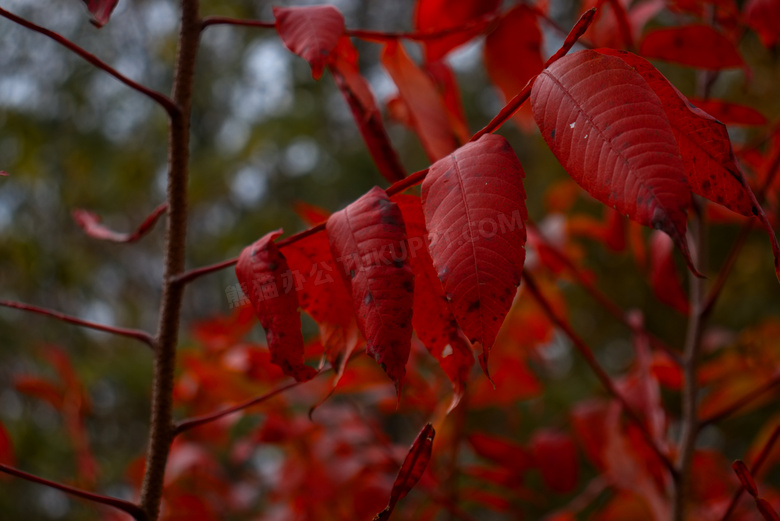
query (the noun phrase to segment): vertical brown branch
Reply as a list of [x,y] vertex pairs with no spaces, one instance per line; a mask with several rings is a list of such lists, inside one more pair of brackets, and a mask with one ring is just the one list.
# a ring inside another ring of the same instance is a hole
[[184,285],[175,281],[174,277],[184,271],[187,218],[187,189],[188,177],[190,112],[195,64],[201,29],[198,0],[182,0],[181,5],[182,12],[172,98],[180,110],[171,116],[169,126],[168,186],[167,191],[168,214],[165,245],[165,266],[155,354],[150,429],[145,472],[141,493],[140,504],[150,521],[156,520],[159,513],[165,469],[174,432],[172,417],[172,396],[181,303]]

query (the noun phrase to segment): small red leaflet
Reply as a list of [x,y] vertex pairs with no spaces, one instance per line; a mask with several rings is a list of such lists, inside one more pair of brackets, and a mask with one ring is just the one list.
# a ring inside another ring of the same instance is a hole
[[242,251],[236,266],[236,273],[238,280],[252,304],[265,331],[272,362],[282,368],[285,374],[293,377],[298,381],[305,381],[314,377],[317,372],[314,368],[305,365],[303,360],[304,346],[298,304],[297,290],[286,260],[276,247],[273,241],[282,234],[282,229],[269,233]]
[[295,7],[286,8],[274,7],[273,11],[276,21],[276,29],[285,45],[289,50],[307,60],[312,68],[312,75],[315,80],[321,78],[330,54],[336,47],[345,30],[343,15],[335,7],[327,5],[317,6]]

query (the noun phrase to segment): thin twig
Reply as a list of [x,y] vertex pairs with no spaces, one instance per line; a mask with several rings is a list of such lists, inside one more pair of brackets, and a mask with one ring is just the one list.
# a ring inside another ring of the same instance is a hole
[[1,472],[52,488],[59,490],[67,494],[118,509],[130,515],[137,521],[147,521],[146,513],[137,505],[120,499],[98,494],[46,479],[0,463],[0,472]]
[[144,86],[125,76],[109,65],[87,51],[61,35],[43,27],[39,26],[12,13],[4,9],[0,8],[0,16],[20,25],[28,29],[46,36],[52,39],[91,64],[95,67],[106,72],[132,89],[148,97],[160,105],[172,116],[179,112],[179,107],[175,102],[163,94]]
[[153,337],[149,333],[140,330],[110,326],[85,320],[56,311],[37,306],[12,301],[0,300],[0,306],[34,313],[51,317],[64,322],[95,330],[101,331],[137,340],[144,343],[154,350],[155,344]]
[[541,292],[533,276],[527,271],[523,269],[523,280],[531,294],[551,321],[566,334],[583,357],[602,385],[610,395],[620,403],[629,420],[637,426],[645,441],[652,451],[667,469],[673,477],[676,476],[677,471],[668,456],[662,452],[649,432],[646,425],[615,386],[610,377],[597,361],[592,351],[585,341],[574,331],[568,322],[559,317],[548,300]]

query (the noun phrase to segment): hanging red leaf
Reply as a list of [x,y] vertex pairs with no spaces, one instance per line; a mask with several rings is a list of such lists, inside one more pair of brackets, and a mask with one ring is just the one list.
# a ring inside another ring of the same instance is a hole
[[[521,3],[501,16],[496,27],[486,38],[484,48],[485,67],[492,82],[501,92],[505,101],[509,100],[521,91],[529,80],[544,68],[544,61],[541,54],[542,44],[542,33],[538,25],[536,12],[528,6]],[[524,105],[512,116],[521,129],[530,131],[533,124],[530,106]]]
[[406,177],[406,172],[388,136],[373,94],[367,81],[360,73],[358,66],[358,53],[348,37],[342,37],[335,52],[335,56],[330,65],[330,70],[336,83],[349,106],[363,138],[370,153],[381,174],[390,182],[395,182]]
[[137,230],[131,233],[122,233],[113,231],[100,223],[100,217],[96,214],[87,210],[77,209],[73,210],[72,215],[73,219],[84,231],[89,236],[94,238],[112,242],[125,243],[131,243],[137,241],[148,233],[153,227],[161,216],[167,212],[167,202],[157,207],[142,223]]
[[426,61],[434,61],[443,57],[454,48],[470,40],[480,33],[487,24],[487,20],[479,20],[495,12],[501,4],[501,0],[417,0],[414,16],[414,26],[417,31],[426,32],[432,32],[453,29],[463,29],[454,31],[449,35],[425,41],[425,53]]
[[375,187],[366,194],[343,210],[333,214],[329,219],[326,228],[331,251],[343,279],[350,290],[360,330],[367,341],[367,351],[376,360],[395,383],[399,393],[405,370],[405,365],[409,355],[412,331],[413,277],[407,254],[406,233],[401,213],[397,205],[389,200],[386,193],[380,187]]
[[381,58],[381,62],[397,86],[401,98],[408,109],[408,113],[412,126],[431,160],[436,160],[445,156],[458,147],[454,132],[450,126],[448,114],[442,98],[431,78],[411,60],[401,45],[394,40],[385,45]]
[[456,77],[451,68],[445,60],[437,60],[437,61],[425,63],[425,70],[429,76],[433,79],[438,91],[442,97],[453,133],[460,144],[468,142],[471,136],[465,114]]
[[569,493],[576,488],[578,480],[578,461],[576,448],[570,436],[562,432],[548,429],[541,429],[535,433],[530,442],[530,450],[536,465],[541,473],[544,483],[550,490],[560,493]]
[[747,25],[757,32],[764,46],[768,48],[774,47],[780,39],[780,3],[776,0],[747,0],[744,5],[743,10],[744,15]]
[[238,280],[252,304],[265,331],[272,362],[282,368],[283,372],[299,381],[306,381],[316,376],[316,370],[304,364],[303,357],[304,346],[298,304],[297,290],[294,285],[285,284],[285,279],[289,278],[290,271],[286,260],[272,241],[282,234],[282,229],[269,233],[242,251],[236,266],[236,273]]
[[688,315],[690,308],[687,296],[683,289],[680,279],[675,268],[673,257],[673,244],[670,238],[661,232],[655,231],[651,236],[649,241],[650,261],[650,284],[654,294],[661,301],[684,315]]
[[106,24],[109,20],[110,17],[118,2],[118,0],[83,0],[92,16],[93,14],[92,24],[99,28]]
[[386,521],[390,516],[398,501],[404,498],[420,479],[425,471],[431,458],[433,441],[435,436],[435,430],[429,422],[421,429],[409,450],[398,473],[392,488],[388,505],[384,510],[375,516],[374,521]]
[[646,57],[668,61],[702,69],[717,70],[744,66],[744,62],[734,44],[725,36],[710,26],[700,25],[687,25],[689,26],[659,29],[649,32],[645,37],[640,46],[640,54]]
[[768,123],[767,118],[759,111],[751,107],[736,103],[715,99],[708,99],[690,98],[690,102],[694,105],[723,123],[730,125],[762,126]]
[[752,475],[750,471],[747,467],[744,462],[740,460],[733,461],[732,467],[742,485],[750,495],[756,498],[758,495],[758,491]]
[[293,7],[288,8],[274,7],[273,12],[276,22],[276,29],[286,47],[292,52],[305,59],[312,66],[312,75],[315,80],[321,78],[324,68],[345,30],[345,24],[343,16],[337,8],[329,5]]
[[511,305],[521,277],[525,254],[525,222],[528,218],[525,203],[525,193],[522,182],[525,173],[509,143],[501,136],[486,134],[478,140],[468,144],[433,165],[422,185],[422,201],[429,238],[429,251],[453,313],[461,328],[472,343],[479,342],[483,349],[480,362],[486,374],[489,351]]
[[540,74],[532,89],[531,102],[536,120],[546,142],[571,177],[598,200],[641,224],[659,229],[670,235],[681,250],[689,266],[694,271],[686,243],[686,214],[691,198],[683,164],[675,137],[658,97],[639,73],[619,58],[585,50],[562,58]]
[[420,198],[412,195],[402,194],[393,198],[401,210],[408,235],[408,252],[411,266],[414,273],[414,299],[412,323],[418,337],[432,356],[436,359],[452,383],[454,390],[454,395],[450,406],[450,410],[458,404],[463,394],[474,360],[470,344],[459,329],[450,309],[441,283],[436,275],[432,260],[426,246],[428,233],[425,227],[424,216]]
[[631,0],[587,0],[582,3],[581,11],[584,12],[591,8],[597,8],[598,12],[594,21],[588,31],[589,40],[596,46],[601,47],[624,48],[632,48],[645,25],[660,11],[665,7],[665,0],[649,0],[642,2],[631,2]]

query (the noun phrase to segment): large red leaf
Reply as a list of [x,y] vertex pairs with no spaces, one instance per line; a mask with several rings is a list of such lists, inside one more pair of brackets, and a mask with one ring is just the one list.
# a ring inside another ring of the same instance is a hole
[[535,462],[541,473],[545,485],[553,491],[564,494],[572,491],[577,487],[579,465],[576,448],[570,436],[562,432],[550,429],[541,429],[535,433],[530,442],[530,450]]
[[393,198],[402,212],[408,236],[408,250],[411,266],[414,273],[414,299],[412,323],[418,337],[432,356],[436,359],[452,383],[455,392],[449,409],[454,408],[459,402],[463,394],[474,360],[471,348],[468,341],[460,330],[448,304],[444,291],[435,271],[431,257],[426,246],[428,233],[425,227],[424,216],[420,198],[412,195],[402,194]]
[[775,46],[780,38],[780,2],[776,0],[747,0],[743,6],[745,20],[748,25],[757,32],[764,46],[768,48]]
[[480,361],[486,373],[489,351],[511,305],[521,277],[525,254],[525,221],[527,217],[522,167],[508,142],[501,136],[487,134],[432,165],[422,187],[422,201],[429,238],[429,249],[438,275],[459,325],[471,342],[480,342],[483,348]]
[[382,53],[381,61],[397,86],[401,98],[407,107],[411,123],[431,160],[437,160],[452,152],[458,145],[449,121],[448,113],[443,100],[431,78],[412,61],[397,41],[387,43]]
[[316,370],[304,364],[303,359],[304,346],[298,304],[297,290],[295,286],[284,283],[290,272],[285,257],[281,254],[273,242],[283,231],[278,230],[269,233],[242,251],[236,266],[236,274],[239,281],[252,304],[265,331],[272,362],[281,367],[285,374],[293,377],[298,381],[306,381],[315,376]]
[[[529,80],[544,68],[544,61],[541,54],[542,42],[542,34],[537,22],[537,13],[529,7],[521,3],[503,15],[495,29],[486,37],[484,51],[485,67],[492,82],[502,93],[505,101],[510,99],[520,92]],[[513,117],[521,128],[530,130],[532,124],[532,115],[528,106],[524,105]]]
[[491,14],[496,11],[501,4],[501,0],[418,0],[416,6],[414,17],[414,26],[418,31],[431,32],[463,27],[469,30],[456,31],[449,35],[431,40],[425,42],[425,53],[426,61],[434,61],[445,56],[449,51],[475,37],[484,27],[480,24],[474,24],[480,17]]
[[664,60],[704,69],[717,70],[728,68],[741,67],[745,64],[734,44],[725,36],[709,26],[701,25],[691,25],[687,26],[654,30],[646,35],[640,46],[640,54],[646,57]]
[[118,0],[83,0],[89,11],[93,16],[92,24],[99,28],[108,22],[110,17],[118,2]]
[[345,31],[345,25],[343,16],[337,8],[328,5],[295,7],[286,8],[274,7],[273,11],[276,21],[276,29],[285,45],[289,50],[307,60],[312,68],[312,75],[314,79],[319,79],[329,58]]
[[678,146],[660,100],[641,75],[621,59],[587,49],[562,58],[540,74],[532,89],[531,102],[536,120],[546,142],[571,177],[598,200],[639,223],[660,229],[672,237],[692,267],[685,239],[687,209],[690,204],[691,196]]
[[343,279],[350,290],[360,329],[367,342],[367,351],[383,368],[390,378],[394,380],[399,393],[410,349],[412,332],[413,278],[407,254],[406,233],[401,213],[397,205],[389,200],[383,189],[376,187],[343,210],[333,214],[328,220],[326,228],[331,251]]

